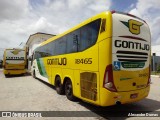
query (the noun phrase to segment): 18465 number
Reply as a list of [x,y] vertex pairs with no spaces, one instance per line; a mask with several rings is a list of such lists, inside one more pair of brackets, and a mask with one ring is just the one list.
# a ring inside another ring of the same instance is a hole
[[82,59],[75,59],[75,64],[92,64],[92,58],[84,58]]

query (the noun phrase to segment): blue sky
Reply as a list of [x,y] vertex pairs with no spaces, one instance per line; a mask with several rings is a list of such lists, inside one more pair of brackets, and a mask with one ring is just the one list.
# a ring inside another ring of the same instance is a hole
[[124,12],[131,10],[131,9],[136,7],[137,0],[112,0],[111,10],[115,10],[119,11]]
[[142,18],[148,23],[151,30],[152,40],[152,45],[160,45],[160,29],[159,31],[160,25],[160,0],[12,0],[12,2],[9,0],[0,0],[0,44],[0,60],[2,57],[4,47],[5,48],[14,48],[18,47],[21,42],[25,43],[28,39],[30,35],[38,32],[42,32],[52,34],[59,34],[83,21],[88,18],[95,15],[100,12],[109,10],[113,10],[130,13]]

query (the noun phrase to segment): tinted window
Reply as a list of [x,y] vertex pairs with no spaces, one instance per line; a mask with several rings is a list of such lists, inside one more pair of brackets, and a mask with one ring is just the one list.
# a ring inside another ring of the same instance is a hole
[[47,48],[49,49],[48,52],[50,55],[54,55],[55,53],[55,44],[52,44],[52,42],[47,44]]
[[56,42],[56,55],[62,54],[66,53],[66,37],[61,37],[63,38],[60,38],[54,42]]
[[75,41],[75,37],[76,37],[74,32],[71,33],[66,35],[66,46],[67,50],[66,48],[66,53],[70,53],[77,52],[77,42]]
[[37,48],[39,49],[36,49],[34,56],[34,59],[37,59],[42,57],[39,51],[41,49]]
[[80,43],[79,51],[82,51],[90,47],[95,44],[98,36],[100,25],[100,21],[102,20],[99,19],[97,20],[92,22],[86,25],[81,28],[80,29],[81,36]]
[[38,58],[50,56],[63,54],[76,52],[85,50],[86,49],[92,46],[96,43],[99,31],[101,20],[102,19],[98,19],[70,33],[60,38],[45,45],[40,47],[35,50],[35,58]]
[[56,48],[56,44],[55,43],[57,42],[53,41],[49,43],[48,42],[47,46],[49,49],[50,56],[51,55],[56,55],[56,50],[55,52]]
[[80,46],[81,36],[80,29],[77,30],[73,32],[73,37],[74,49],[77,51],[79,51]]

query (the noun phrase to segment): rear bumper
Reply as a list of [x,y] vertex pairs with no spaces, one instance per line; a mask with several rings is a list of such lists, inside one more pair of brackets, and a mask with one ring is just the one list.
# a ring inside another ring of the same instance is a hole
[[[100,101],[101,101],[100,105],[103,106],[107,106],[116,105],[116,103],[117,101],[121,103],[122,104],[130,103],[135,102],[141,100],[146,97],[148,96],[150,90],[150,86],[147,87],[143,89],[133,91],[123,92],[112,92],[105,89],[105,90],[102,91],[104,92],[103,95],[100,95]],[[139,95],[135,98],[131,98],[132,93],[133,94],[137,94]],[[104,94],[105,92],[105,96]]]
[[3,73],[6,75],[17,75],[26,73],[28,71],[25,69],[23,70],[3,70]]

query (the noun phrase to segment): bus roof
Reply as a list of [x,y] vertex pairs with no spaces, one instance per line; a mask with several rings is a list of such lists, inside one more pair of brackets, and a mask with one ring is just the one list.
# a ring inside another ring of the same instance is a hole
[[8,50],[19,50],[26,51],[24,49],[16,48],[9,48],[5,49],[5,51]]

